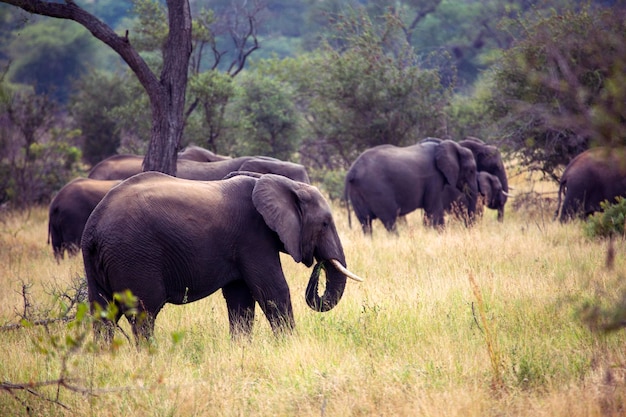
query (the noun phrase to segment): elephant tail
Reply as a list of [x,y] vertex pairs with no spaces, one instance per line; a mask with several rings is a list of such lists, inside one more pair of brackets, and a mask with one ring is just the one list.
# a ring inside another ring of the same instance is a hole
[[63,243],[62,232],[58,225],[58,211],[56,207],[52,207],[49,212],[48,232],[47,245],[52,245],[53,253],[56,260],[58,264],[64,257],[65,248]]
[[566,179],[562,178],[559,184],[558,196],[557,201],[557,205],[554,216],[553,221],[557,219],[559,217],[559,213],[561,209],[562,193],[564,193],[564,191],[566,187]]
[[351,206],[349,195],[349,181],[347,177],[346,180],[344,188],[344,198],[346,206],[348,217],[348,224],[350,229],[352,228],[351,221],[351,213],[350,204]]

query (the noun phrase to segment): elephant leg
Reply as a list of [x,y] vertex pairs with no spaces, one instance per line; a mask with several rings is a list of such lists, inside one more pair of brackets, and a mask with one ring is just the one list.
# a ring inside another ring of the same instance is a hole
[[372,220],[370,216],[368,216],[361,222],[363,233],[366,235],[371,235],[372,233]]
[[433,227],[438,230],[443,230],[445,226],[444,219],[444,217],[442,213],[434,212],[426,212],[425,210],[424,217],[424,222],[429,226]]
[[108,345],[113,341],[114,332],[121,314],[118,314],[113,320],[104,318],[98,318],[97,316],[93,323],[94,336],[97,343],[103,342]]
[[230,283],[221,289],[227,305],[230,329],[231,336],[234,337],[241,334],[246,335],[251,334],[255,315],[255,301],[247,285],[241,279]]
[[250,285],[253,296],[260,306],[275,333],[285,330],[289,331],[295,327],[295,324],[290,296],[289,287],[280,269],[280,277],[265,271],[259,271],[259,275],[253,282],[262,282],[264,286]]
[[138,345],[142,341],[150,341],[154,334],[154,328],[155,316],[145,311],[140,311],[126,316],[131,326],[135,339]]
[[94,318],[93,325],[94,337],[97,343],[103,342],[109,345],[113,340],[114,332],[118,322],[121,317],[122,313],[118,307],[109,308],[113,301],[107,296],[105,296],[105,291],[93,281],[88,281],[88,296],[90,304],[91,313]]
[[383,224],[385,228],[388,232],[397,233],[396,223],[396,219],[394,217],[393,219],[389,219],[383,220]]

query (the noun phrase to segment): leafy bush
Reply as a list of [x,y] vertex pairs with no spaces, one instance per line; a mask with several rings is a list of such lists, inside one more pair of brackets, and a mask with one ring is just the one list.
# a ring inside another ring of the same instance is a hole
[[596,213],[589,218],[585,225],[585,232],[588,237],[601,237],[624,236],[624,224],[626,220],[626,198],[620,197],[616,197],[616,203],[611,204],[607,201],[602,202],[601,205],[602,211]]
[[314,184],[319,184],[319,187],[325,191],[329,198],[333,201],[343,201],[344,197],[344,183],[346,174],[346,170],[339,170],[309,169],[309,173],[311,180]]

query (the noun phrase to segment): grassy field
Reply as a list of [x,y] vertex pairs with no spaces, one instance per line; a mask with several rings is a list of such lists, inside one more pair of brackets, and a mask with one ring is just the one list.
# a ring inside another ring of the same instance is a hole
[[[41,416],[516,416],[623,416],[626,412],[626,350],[623,330],[607,334],[591,330],[586,321],[595,311],[588,306],[615,306],[624,288],[626,242],[616,240],[614,268],[606,267],[607,242],[586,239],[578,222],[564,226],[551,221],[552,207],[515,210],[511,201],[503,224],[495,221],[495,212],[487,211],[481,222],[470,230],[451,222],[443,233],[423,228],[420,213],[411,214],[396,235],[387,234],[378,222],[372,238],[364,237],[359,228],[348,229],[346,210],[334,205],[335,217],[350,269],[367,279],[364,283],[349,282],[341,303],[332,311],[321,314],[310,311],[303,298],[310,270],[285,255],[282,262],[290,284],[297,326],[294,335],[276,338],[259,310],[251,343],[230,341],[226,310],[220,293],[186,306],[166,306],[156,321],[156,347],[138,349],[126,341],[111,351],[91,350],[89,327],[63,323],[6,330],[0,334],[0,381],[5,389],[16,383],[14,391],[0,390],[0,416],[36,415]],[[35,312],[54,305],[54,296],[84,275],[80,257],[56,263],[47,244],[47,210],[41,208],[22,213],[4,212],[0,216],[0,325],[18,323],[25,310],[23,288],[27,288],[28,311]],[[84,343],[75,343],[76,337],[87,333]],[[121,326],[130,334],[124,318]]]

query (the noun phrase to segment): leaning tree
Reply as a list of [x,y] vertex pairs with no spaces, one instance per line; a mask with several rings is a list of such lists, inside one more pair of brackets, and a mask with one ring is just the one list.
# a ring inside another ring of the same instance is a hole
[[185,95],[188,78],[188,66],[192,49],[192,18],[188,0],[166,0],[168,11],[169,31],[163,49],[163,64],[160,75],[155,74],[133,46],[128,31],[121,36],[100,19],[84,10],[72,0],[67,0],[63,3],[43,0],[0,0],[1,2],[16,6],[30,13],[75,21],[90,31],[94,37],[105,43],[121,56],[135,74],[148,94],[152,112],[152,130],[150,143],[143,164],[144,170],[155,170],[174,175],[176,171],[176,152],[182,136],[184,125],[184,115]]

